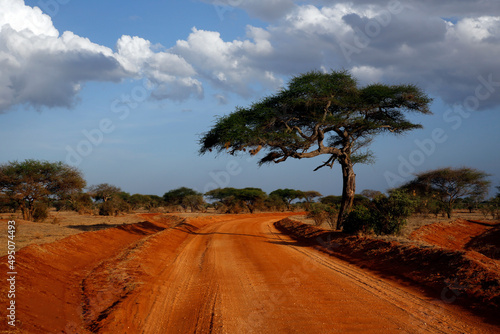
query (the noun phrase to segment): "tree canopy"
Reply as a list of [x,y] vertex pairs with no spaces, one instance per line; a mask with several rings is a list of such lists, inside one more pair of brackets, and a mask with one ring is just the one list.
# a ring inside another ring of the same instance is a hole
[[61,162],[53,162],[34,160],[29,159],[22,162],[15,161],[0,165],[0,190],[19,206],[25,220],[33,220],[36,205],[51,200],[59,200],[74,193],[80,192],[85,186],[85,181],[82,176],[81,172],[77,169]]
[[192,211],[199,210],[205,203],[202,194],[190,188],[184,187],[179,187],[181,188],[174,189],[167,192],[163,195],[164,202],[168,205],[180,205],[185,211],[189,206]]
[[304,192],[298,190],[286,188],[284,189],[279,189],[275,190],[270,193],[270,196],[276,196],[280,198],[284,203],[286,203],[288,209],[290,209],[291,202],[295,200],[296,199],[304,198]]
[[122,191],[119,187],[106,183],[101,183],[103,184],[94,185],[89,187],[89,193],[93,199],[97,201],[106,202],[112,199],[113,196],[118,196],[118,194],[122,193]]
[[326,160],[316,168],[331,167],[336,160],[341,165],[343,177],[342,200],[338,221],[351,209],[355,191],[355,175],[352,166],[357,163],[370,161],[370,151],[360,151],[369,144],[373,137],[381,133],[401,134],[411,130],[421,128],[421,125],[410,122],[405,116],[405,112],[413,112],[430,115],[429,105],[431,100],[424,92],[414,85],[394,85],[372,84],[359,88],[355,78],[348,71],[334,71],[327,73],[313,71],[293,77],[287,86],[274,95],[265,98],[246,108],[239,107],[233,113],[218,118],[214,126],[200,138],[200,155],[212,151],[234,153],[248,151],[252,156],[263,150],[267,153],[260,159],[259,164],[284,162],[289,158],[301,159],[327,155]]
[[416,175],[416,178],[403,186],[402,189],[408,189],[419,195],[438,199],[445,205],[448,217],[450,218],[454,202],[459,198],[463,198],[468,196],[472,197],[481,198],[487,194],[490,183],[486,178],[490,175],[476,169],[466,167],[458,168],[447,167],[420,173]]
[[242,189],[230,188],[220,188],[209,191],[205,195],[213,200],[217,200],[229,208],[227,211],[231,211],[234,206],[241,205],[245,206],[251,213],[253,213],[258,203],[263,201],[268,196],[262,189],[258,188],[247,187]]

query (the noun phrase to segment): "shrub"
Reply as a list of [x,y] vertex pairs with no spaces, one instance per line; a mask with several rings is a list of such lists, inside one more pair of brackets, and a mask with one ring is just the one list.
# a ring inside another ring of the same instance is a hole
[[497,219],[500,218],[500,200],[499,198],[495,198],[486,203],[482,203],[480,207],[480,210],[484,216],[486,219],[490,214],[493,219]]
[[104,202],[99,205],[99,215],[108,216],[118,215],[119,214],[125,212],[130,212],[130,205],[124,201],[118,198],[112,198],[114,199],[110,200]]
[[367,205],[357,205],[346,218],[344,225],[344,232],[349,233],[354,233],[365,232],[363,233],[373,232],[377,234],[395,234],[400,232],[402,228],[406,223],[406,219],[414,212],[417,202],[413,197],[402,191],[393,191],[389,197],[378,197],[372,201]]
[[326,205],[317,203],[312,203],[310,206],[308,211],[306,217],[309,218],[313,219],[315,226],[320,226],[327,221],[327,215],[326,208],[325,210]]
[[353,209],[347,216],[344,221],[344,226],[343,231],[347,233],[353,234],[361,232],[368,232],[373,230],[373,218],[372,214],[369,209],[365,206],[361,205],[356,205]]
[[115,211],[116,211],[115,207],[111,201],[107,201],[102,203],[99,205],[99,215],[104,216],[111,216],[115,215]]
[[310,203],[309,209],[306,217],[314,220],[316,226],[320,226],[326,222],[329,225],[331,229],[335,230],[337,227],[337,218],[338,210],[337,206],[329,205],[321,203]]
[[413,213],[417,205],[417,200],[416,200],[406,193],[402,191],[393,191],[389,197],[379,197],[373,201],[376,209],[372,212],[376,217],[374,223],[374,232],[378,234],[395,234],[400,232],[402,228],[406,223],[406,219]]
[[43,222],[48,216],[48,207],[45,203],[41,202],[37,202],[34,206],[33,217],[33,221],[38,222]]

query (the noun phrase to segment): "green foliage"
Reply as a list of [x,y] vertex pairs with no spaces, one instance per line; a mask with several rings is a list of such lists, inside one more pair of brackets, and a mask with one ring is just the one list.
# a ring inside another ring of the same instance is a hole
[[205,195],[211,199],[219,201],[224,211],[228,213],[240,213],[246,208],[249,212],[253,213],[258,206],[263,204],[265,199],[267,198],[267,194],[259,188],[250,188],[237,189],[235,188],[220,188],[209,191]]
[[253,104],[248,108],[239,108],[231,114],[218,119],[214,127],[201,138],[200,142],[202,154],[213,149],[220,151],[228,150],[232,153],[250,148],[250,154],[264,147],[270,149],[270,153],[262,159],[261,163],[281,160],[288,157],[296,158],[307,157],[299,153],[313,148],[322,134],[327,135],[328,146],[341,148],[345,143],[342,131],[347,131],[353,140],[365,140],[372,135],[383,132],[401,133],[422,126],[413,124],[404,118],[402,111],[411,111],[429,114],[428,105],[431,100],[417,87],[410,85],[389,86],[377,84],[359,88],[355,79],[346,71],[335,71],[328,73],[313,71],[294,77],[285,88],[276,94]]
[[82,176],[80,171],[75,168],[60,162],[53,162],[33,160],[26,160],[22,162],[15,161],[0,165],[0,192],[6,195],[10,201],[15,202],[22,212],[24,220],[33,220],[37,203],[48,202],[55,200],[60,200],[73,193],[81,191],[85,186],[85,181]]
[[134,194],[129,197],[127,201],[131,207],[132,210],[136,210],[145,207],[146,209],[149,205],[150,199],[147,195],[138,194]]
[[418,196],[428,199],[434,199],[440,201],[450,219],[454,204],[458,198],[473,197],[477,200],[484,197],[487,194],[490,181],[487,180],[488,174],[476,169],[464,167],[460,168],[454,168],[449,167],[445,168],[433,170],[417,174],[417,178],[402,186],[401,189],[409,191]]
[[361,205],[355,205],[353,209],[347,216],[344,222],[343,231],[347,233],[352,234],[363,232],[364,233],[369,232],[373,230],[374,218],[368,207]]
[[204,205],[204,201],[201,193],[189,188],[185,187],[179,187],[181,188],[174,189],[167,192],[163,195],[163,199],[166,205],[175,206],[181,206],[183,210],[188,210],[186,209],[190,207],[192,211],[201,209],[200,208]]
[[356,205],[354,210],[347,216],[344,227],[345,233],[352,233],[365,232],[363,233],[373,232],[377,234],[394,234],[399,233],[402,227],[406,224],[406,220],[414,211],[418,201],[410,195],[403,191],[393,191],[389,197],[383,196],[379,196],[374,199],[367,205]]
[[231,114],[217,118],[215,125],[200,138],[200,155],[212,151],[233,153],[248,152],[254,156],[262,150],[267,153],[259,160],[259,164],[274,162],[279,163],[291,158],[296,159],[311,158],[326,154],[328,158],[324,163],[316,168],[331,167],[335,161],[339,162],[343,170],[344,184],[342,201],[339,213],[339,221],[343,218],[343,213],[349,211],[355,189],[346,189],[354,186],[355,174],[352,170],[354,163],[367,162],[371,160],[371,153],[359,151],[368,146],[374,136],[383,133],[401,134],[422,126],[411,122],[405,116],[406,112],[430,114],[429,107],[431,100],[424,92],[414,85],[390,85],[374,84],[359,88],[355,78],[348,71],[334,71],[327,73],[313,71],[293,77],[287,86],[275,94],[253,104],[247,108],[238,108]]
[[373,215],[377,218],[373,225],[375,234],[394,234],[399,233],[402,227],[406,224],[406,220],[415,210],[418,201],[410,195],[402,191],[393,191],[389,197],[378,197],[372,201],[375,207]]
[[185,196],[181,204],[185,207],[189,207],[192,213],[193,212],[200,211],[204,211],[206,202],[201,194],[196,194],[198,195],[191,195]]
[[500,219],[500,198],[498,197],[494,197],[496,198],[493,198],[488,201],[484,202],[479,205],[480,210],[486,219],[487,219],[490,215],[492,219]]
[[334,206],[320,203],[312,203],[309,208],[307,212],[307,217],[313,219],[316,226],[320,226],[327,222],[331,229],[335,230],[337,227],[337,222],[338,206]]
[[[342,196],[328,195],[329,196],[322,197],[320,200],[321,203],[331,205],[338,206],[341,204],[342,200]],[[370,199],[362,195],[356,194],[353,199],[354,205],[365,205],[369,203]]]
[[19,205],[18,203],[7,196],[7,195],[0,193],[0,212],[14,212],[18,209]]
[[366,189],[361,192],[361,196],[363,196],[369,199],[369,200],[373,200],[380,197],[382,197],[385,195],[381,192],[376,190]]
[[49,209],[46,203],[42,202],[37,202],[34,204],[33,217],[33,221],[38,222],[42,222],[46,219],[47,219],[49,214],[48,211]]
[[57,211],[68,210],[75,211],[81,214],[88,213],[92,212],[93,202],[91,196],[87,193],[82,192],[78,192],[67,196],[59,200],[54,202],[53,205]]
[[100,203],[98,207],[98,211],[99,215],[104,216],[113,216],[117,213],[116,210],[114,203],[111,202],[113,201],[105,201],[107,202]]
[[98,204],[98,211],[99,215],[108,216],[116,216],[120,214],[121,213],[126,213],[130,212],[131,206],[126,202],[122,199],[117,196],[105,201]]
[[342,200],[342,196],[329,195],[321,198],[320,201],[321,203],[329,205],[340,205],[340,204]]
[[282,199],[282,198],[276,195],[272,195],[270,194],[264,201],[264,205],[272,211],[278,211],[282,212],[286,210],[287,209],[287,205]]
[[279,198],[285,203],[286,203],[288,209],[290,210],[291,202],[297,199],[304,198],[305,196],[304,192],[298,190],[286,188],[284,189],[279,189],[272,191],[269,195],[271,196],[275,196]]
[[95,201],[100,202],[105,202],[118,197],[121,192],[123,198],[124,194],[122,190],[118,187],[107,183],[101,183],[103,184],[94,185],[89,187],[89,191],[88,192]]
[[145,208],[150,211],[153,211],[158,208],[165,204],[163,198],[157,195],[143,195],[144,201],[143,203]]

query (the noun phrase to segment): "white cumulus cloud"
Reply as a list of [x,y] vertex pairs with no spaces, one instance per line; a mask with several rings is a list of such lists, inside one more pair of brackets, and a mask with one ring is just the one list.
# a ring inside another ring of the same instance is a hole
[[151,94],[151,98],[180,100],[204,97],[204,84],[210,83],[222,104],[230,92],[246,97],[260,96],[263,90],[275,90],[290,76],[312,70],[348,69],[363,82],[416,83],[429,93],[449,103],[460,103],[469,95],[474,94],[479,83],[490,81],[488,88],[496,93],[481,101],[480,109],[500,105],[500,69],[497,58],[500,53],[500,9],[496,0],[472,0],[444,1],[390,0],[329,1],[323,0],[300,1],[284,0],[263,1],[203,0],[218,6],[240,9],[271,23],[259,27],[247,26],[246,35],[234,40],[224,40],[219,32],[194,28],[170,47],[155,44],[141,37],[125,35],[119,38],[114,49],[94,43],[88,39],[69,32],[60,33],[47,15],[37,8],[26,6],[23,0],[0,0],[0,113],[17,105],[29,105],[37,108],[73,105],[86,81],[120,81],[127,78],[146,79],[155,87]]
[[203,90],[201,82],[195,78],[196,72],[192,66],[179,56],[166,51],[156,51],[149,41],[138,37],[123,36],[117,41],[116,52],[109,48],[92,42],[87,38],[81,37],[69,31],[61,33],[53,26],[52,19],[38,8],[26,6],[23,0],[0,0],[0,112],[6,111],[16,105],[26,105],[38,109],[45,107],[71,107],[77,99],[78,94],[87,81],[107,81],[118,82],[126,78],[146,78],[158,88],[152,93],[153,98],[181,100],[192,96],[203,97]]
[[250,96],[254,92],[250,84],[257,83],[268,88],[277,88],[282,82],[268,73],[267,69],[259,68],[259,59],[266,58],[275,51],[268,39],[271,34],[260,28],[248,27],[247,36],[253,39],[237,40],[227,42],[223,40],[218,32],[201,30],[194,28],[186,40],[178,40],[176,44],[170,51],[179,55],[193,66],[202,78],[212,83],[213,86],[245,96]]

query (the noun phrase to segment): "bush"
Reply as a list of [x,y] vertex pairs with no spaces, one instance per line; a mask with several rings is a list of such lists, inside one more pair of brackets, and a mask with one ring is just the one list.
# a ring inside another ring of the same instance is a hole
[[486,219],[490,214],[493,219],[499,219],[500,217],[500,199],[498,198],[494,198],[496,199],[493,199],[488,202],[482,203],[480,207],[480,210]]
[[352,211],[347,216],[344,225],[344,232],[349,233],[357,233],[362,232],[366,233],[373,232],[377,234],[395,234],[400,232],[402,228],[406,223],[406,219],[413,213],[416,207],[417,201],[403,191],[393,191],[389,197],[378,197],[372,201],[367,205],[356,205]]
[[394,234],[399,233],[406,223],[406,219],[414,212],[418,201],[416,200],[406,193],[402,191],[395,191],[388,197],[383,197],[377,198],[374,202],[376,209],[374,212],[376,219],[374,223],[374,232],[378,234]]
[[115,207],[111,201],[107,201],[102,203],[99,205],[99,212],[98,210],[99,215],[104,216],[111,216],[115,215],[116,210]]
[[104,202],[99,205],[99,215],[108,216],[115,216],[121,213],[126,212],[126,213],[130,212],[130,205],[124,201],[118,198],[114,198],[112,199]]
[[347,233],[353,234],[362,232],[366,233],[373,230],[373,217],[370,209],[365,206],[361,205],[356,205],[350,213],[349,213],[344,221],[344,226],[343,231]]
[[330,227],[331,229],[335,230],[337,227],[337,217],[338,211],[337,207],[333,205],[329,205],[321,203],[311,203],[306,217],[314,220],[316,226],[320,226],[326,222]]
[[306,217],[309,218],[313,219],[315,226],[320,226],[327,221],[327,218],[326,205],[317,203],[312,203],[307,213]]
[[43,222],[48,216],[48,207],[45,203],[41,202],[37,202],[39,203],[35,203],[34,207],[33,216],[33,221],[38,222]]
[[11,199],[7,196],[0,193],[0,212],[4,212],[15,213],[15,212],[19,207],[18,203]]

